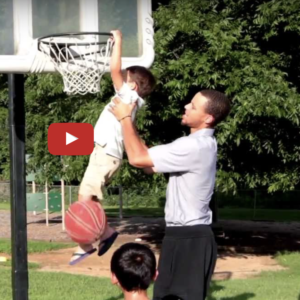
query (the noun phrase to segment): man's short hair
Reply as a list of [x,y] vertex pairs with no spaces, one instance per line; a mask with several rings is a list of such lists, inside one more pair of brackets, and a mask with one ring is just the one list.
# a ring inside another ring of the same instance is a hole
[[231,108],[230,103],[230,101],[225,94],[215,90],[203,90],[199,92],[201,93],[201,95],[208,99],[205,109],[206,112],[214,117],[214,121],[212,125],[215,126],[226,118],[229,113]]
[[154,278],[156,273],[156,260],[155,256],[153,252],[150,248],[145,245],[140,244],[136,243],[128,243],[123,245],[118,249],[114,253],[111,260],[111,272],[115,275],[118,280],[119,284],[127,291],[147,290]]
[[156,82],[155,78],[151,72],[146,68],[141,66],[132,66],[125,69],[130,72],[131,78],[137,85],[138,87],[138,92],[139,96],[143,98],[147,96],[154,90]]

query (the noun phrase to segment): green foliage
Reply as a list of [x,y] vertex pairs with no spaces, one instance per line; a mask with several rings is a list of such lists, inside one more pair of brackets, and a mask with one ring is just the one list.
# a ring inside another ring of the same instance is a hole
[[197,91],[208,88],[224,91],[232,100],[233,107],[230,117],[218,127],[216,132],[219,144],[219,170],[217,180],[218,189],[224,192],[234,190],[238,187],[256,188],[265,187],[271,192],[278,190],[290,190],[299,184],[299,175],[300,141],[299,137],[300,97],[298,92],[299,84],[294,78],[299,78],[300,73],[298,67],[297,76],[291,77],[291,62],[299,49],[299,36],[293,53],[287,51],[288,46],[282,48],[279,44],[266,40],[271,30],[277,41],[284,41],[294,45],[296,41],[285,41],[286,36],[291,32],[298,32],[300,21],[298,17],[299,5],[295,0],[288,9],[283,7],[287,4],[283,0],[279,6],[277,1],[221,1],[174,0],[167,6],[160,6],[155,15],[157,29],[156,34],[156,59],[154,68],[159,78],[159,91],[167,97],[159,113],[163,122],[173,117],[178,118],[183,105]]
[[[232,111],[228,119],[217,127],[216,131],[219,147],[217,187],[220,192],[234,191],[238,188],[265,188],[270,192],[292,190],[299,185],[300,171],[299,167],[300,153],[299,123],[300,117],[300,61],[299,16],[300,2],[295,0],[282,1],[248,0],[235,1],[231,0],[171,0],[157,8],[154,14],[155,26],[156,57],[152,70],[157,78],[157,89],[147,100],[147,108],[139,113],[137,124],[138,130],[148,146],[171,142],[178,137],[188,133],[187,128],[183,128],[180,123],[185,104],[189,102],[196,92],[209,88],[225,92],[232,99]],[[26,82],[26,105],[27,153],[33,154],[27,169],[32,171],[44,170],[40,182],[55,175],[60,175],[69,182],[78,182],[82,177],[89,157],[54,157],[47,152],[47,129],[52,122],[88,122],[94,125],[102,109],[113,94],[112,82],[107,75],[102,81],[102,91],[101,95],[67,96],[63,93],[61,76],[49,75],[28,75]],[[166,179],[161,175],[147,176],[141,171],[129,166],[125,157],[121,171],[113,180],[113,185],[120,184],[128,187],[144,189],[154,186],[158,189],[165,189]],[[5,78],[0,76],[0,125],[7,121],[7,88]],[[1,177],[8,177],[8,150],[5,146],[0,149]],[[3,146],[7,144],[7,135],[1,132],[0,137]]]

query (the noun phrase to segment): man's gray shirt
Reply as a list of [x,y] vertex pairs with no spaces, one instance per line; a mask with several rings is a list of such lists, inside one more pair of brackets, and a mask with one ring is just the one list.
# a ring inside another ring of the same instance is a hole
[[167,189],[165,212],[166,226],[189,226],[201,224],[210,225],[212,221],[212,213],[209,207],[215,184],[217,153],[217,142],[213,135],[215,129],[201,129],[188,136],[180,138],[169,144],[156,146],[148,150],[157,173],[170,173],[169,181]]

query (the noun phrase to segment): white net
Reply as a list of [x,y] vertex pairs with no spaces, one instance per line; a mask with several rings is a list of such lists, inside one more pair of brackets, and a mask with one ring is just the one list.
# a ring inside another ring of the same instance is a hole
[[83,35],[71,35],[60,37],[56,36],[44,38],[39,41],[39,50],[43,52],[52,62],[58,72],[62,75],[64,84],[64,90],[67,94],[72,95],[78,94],[83,95],[90,93],[96,93],[100,92],[100,82],[103,75],[108,69],[110,63],[110,59],[112,47],[112,41],[109,37],[106,42],[99,42],[99,35],[95,34]]

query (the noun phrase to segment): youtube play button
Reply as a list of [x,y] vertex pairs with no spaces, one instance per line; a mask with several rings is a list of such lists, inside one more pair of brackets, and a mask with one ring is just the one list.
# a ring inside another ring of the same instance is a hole
[[78,140],[78,138],[68,133],[66,133],[66,145],[67,145],[77,140]]
[[88,155],[92,153],[94,146],[94,130],[92,125],[88,123],[54,123],[49,126],[48,131],[48,149],[51,154],[56,155]]

